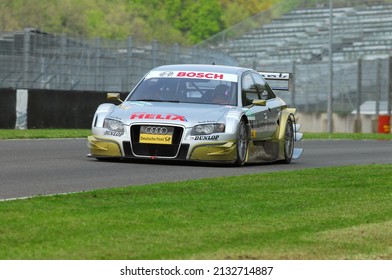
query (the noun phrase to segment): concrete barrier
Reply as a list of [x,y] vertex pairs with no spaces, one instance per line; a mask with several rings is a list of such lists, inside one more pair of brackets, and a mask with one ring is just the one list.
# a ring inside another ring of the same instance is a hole
[[13,89],[8,88],[4,89],[0,89],[0,128],[11,129],[15,128],[16,116],[16,91]]
[[[106,92],[86,91],[74,91],[52,90],[33,89],[29,90],[0,89],[0,128],[14,129],[55,128],[90,128],[93,116],[96,109],[101,103],[110,102],[106,98]],[[121,98],[124,99],[128,93],[121,93]]]

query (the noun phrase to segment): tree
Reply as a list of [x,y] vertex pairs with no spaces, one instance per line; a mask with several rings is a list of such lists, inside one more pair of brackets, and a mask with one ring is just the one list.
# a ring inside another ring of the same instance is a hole
[[20,30],[27,27],[37,28],[50,33],[64,33],[70,36],[82,36],[90,38],[98,37],[110,39],[124,39],[129,36],[142,41],[150,41],[154,39],[164,43],[172,43],[176,42],[187,45],[198,43],[260,11],[281,0],[144,0],[0,0],[0,29],[7,31]]
[[167,19],[172,21],[174,26],[182,32],[191,43],[196,43],[209,37],[223,29],[225,26],[222,17],[223,12],[218,0],[200,0],[196,1],[192,0],[168,0],[166,5],[167,9]]

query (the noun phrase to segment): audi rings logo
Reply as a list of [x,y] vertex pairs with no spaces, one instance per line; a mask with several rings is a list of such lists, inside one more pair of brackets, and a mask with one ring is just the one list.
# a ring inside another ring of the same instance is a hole
[[146,132],[144,133],[151,134],[158,134],[163,135],[167,134],[168,130],[166,127],[157,127],[150,126],[146,127],[144,131]]

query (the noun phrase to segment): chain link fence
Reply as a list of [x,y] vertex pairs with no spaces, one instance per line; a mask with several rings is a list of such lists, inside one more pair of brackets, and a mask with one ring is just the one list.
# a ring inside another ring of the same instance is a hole
[[147,71],[156,66],[166,64],[189,63],[196,63],[236,65],[236,61],[231,57],[222,51],[207,49],[199,47],[183,47],[177,44],[171,45],[164,45],[156,41],[146,44],[135,42],[130,38],[124,41],[111,41],[98,38],[94,40],[86,40],[48,34],[35,29],[26,29],[22,32],[6,32],[0,33],[0,88],[58,89],[67,90],[123,91],[130,91],[135,84]]
[[[333,65],[334,70],[333,75],[333,109],[335,113],[340,114],[355,113],[358,108],[362,111],[358,106],[365,105],[367,113],[372,107],[374,115],[380,113],[386,114],[387,108],[387,101],[390,94],[390,59],[388,55],[387,57],[369,60],[365,59],[358,59],[357,61],[335,62]],[[269,65],[268,69],[272,71],[288,71],[293,73],[293,92],[289,93],[280,92],[279,94],[285,98],[289,104],[297,108],[304,113],[327,112],[327,102],[330,84],[329,75],[329,64],[325,62],[323,63],[294,63],[287,65]]]

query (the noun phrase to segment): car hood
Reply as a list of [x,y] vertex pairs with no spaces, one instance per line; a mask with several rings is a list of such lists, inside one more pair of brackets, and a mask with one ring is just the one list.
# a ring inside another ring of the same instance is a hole
[[230,106],[206,104],[179,103],[159,102],[129,101],[131,102],[125,102],[114,109],[108,117],[121,120],[123,123],[128,125],[132,123],[168,123],[179,124],[190,127],[200,123],[215,123],[221,121],[224,116],[232,109],[236,107]]

